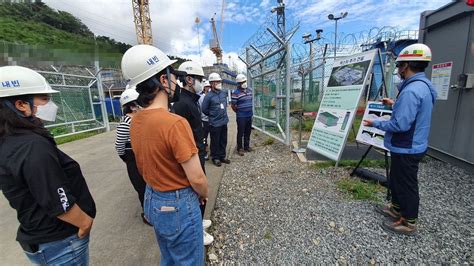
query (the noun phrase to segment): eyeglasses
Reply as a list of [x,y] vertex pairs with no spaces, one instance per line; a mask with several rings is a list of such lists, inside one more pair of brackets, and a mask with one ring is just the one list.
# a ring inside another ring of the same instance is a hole
[[403,62],[396,62],[395,65],[398,69],[399,68],[403,65]]

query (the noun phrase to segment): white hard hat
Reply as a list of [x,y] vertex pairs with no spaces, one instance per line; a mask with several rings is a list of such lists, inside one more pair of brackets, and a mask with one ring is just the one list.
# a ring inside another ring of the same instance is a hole
[[219,74],[217,73],[211,73],[209,76],[208,80],[210,81],[208,82],[217,81],[222,81],[222,80]]
[[238,74],[236,78],[236,82],[238,82],[238,83],[247,81],[247,80],[246,76],[242,74]]
[[400,52],[395,62],[412,61],[423,61],[430,62],[432,58],[432,55],[431,50],[427,45],[419,43],[415,44],[413,44],[406,47]]
[[53,90],[49,84],[43,76],[37,72],[28,68],[23,67],[19,66],[4,66],[0,68],[0,98],[23,95],[46,94],[57,93],[60,91]]
[[121,94],[120,98],[120,102],[121,106],[125,106],[124,105],[133,101],[137,100],[139,94],[134,87],[130,88],[126,88],[124,92]]
[[187,75],[192,75],[204,77],[204,74],[202,66],[198,63],[193,61],[186,61],[180,65],[178,69],[179,71],[183,71],[187,73]]
[[159,49],[153,46],[140,44],[142,45],[136,45],[128,49],[122,57],[121,66],[123,75],[131,87],[135,86],[160,72],[177,61],[178,60],[172,60],[164,53]]
[[210,87],[211,86],[209,81],[207,79],[205,82],[204,80],[203,87]]

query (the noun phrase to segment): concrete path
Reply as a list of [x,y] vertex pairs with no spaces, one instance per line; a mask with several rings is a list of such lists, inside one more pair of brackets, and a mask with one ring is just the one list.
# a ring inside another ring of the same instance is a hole
[[[78,161],[81,167],[97,206],[97,214],[91,235],[90,250],[90,265],[158,265],[160,255],[153,229],[143,223],[140,216],[141,210],[137,196],[128,178],[125,165],[118,157],[114,149],[115,130],[89,138],[61,145],[59,148]],[[21,248],[15,240],[18,224],[15,213],[2,194],[0,198],[0,265],[30,265]],[[225,167],[217,167],[208,161],[206,167],[210,190],[209,200],[204,217],[209,218],[214,207],[219,186]],[[230,118],[228,140],[228,151],[235,151],[236,133],[235,114],[229,109]]]

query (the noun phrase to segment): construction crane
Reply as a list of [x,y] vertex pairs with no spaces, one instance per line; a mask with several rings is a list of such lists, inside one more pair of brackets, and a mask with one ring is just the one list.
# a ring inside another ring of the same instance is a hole
[[221,47],[222,39],[223,24],[224,16],[225,4],[225,0],[222,0],[221,10],[220,27],[220,31],[218,35],[214,18],[216,14],[212,17],[210,21],[212,25],[213,34],[213,38],[211,39],[210,40],[210,49],[215,55],[217,60],[217,64],[222,64],[222,56],[223,56],[222,52],[223,52]]
[[137,38],[138,44],[147,44],[152,45],[153,43],[151,24],[151,20],[149,10],[149,0],[132,0],[132,5],[134,16],[135,27]]

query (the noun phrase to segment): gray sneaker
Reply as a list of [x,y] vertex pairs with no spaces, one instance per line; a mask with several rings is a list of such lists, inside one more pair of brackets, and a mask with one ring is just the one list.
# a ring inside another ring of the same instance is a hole
[[416,223],[415,225],[413,222],[413,224],[406,221],[405,218],[401,217],[398,221],[384,221],[381,225],[384,230],[392,232],[397,234],[410,235],[416,235],[417,231]]
[[383,215],[393,221],[396,221],[400,219],[401,218],[401,214],[393,208],[394,207],[390,204],[386,205],[378,204],[375,207],[375,211]]

